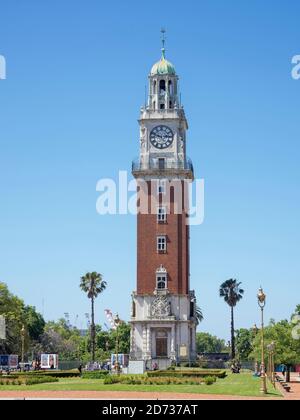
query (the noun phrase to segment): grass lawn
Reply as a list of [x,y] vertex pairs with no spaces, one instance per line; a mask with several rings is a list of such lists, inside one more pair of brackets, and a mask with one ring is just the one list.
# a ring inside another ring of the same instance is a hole
[[[34,391],[40,390],[79,391],[116,391],[157,392],[170,392],[181,393],[235,395],[238,396],[251,396],[256,397],[261,396],[260,391],[260,378],[254,378],[250,373],[243,373],[239,375],[230,374],[224,379],[218,379],[216,383],[210,386],[206,385],[132,385],[122,384],[104,385],[102,380],[74,378],[62,378],[56,383],[40,384],[28,386],[0,386],[0,398],[1,396],[1,390],[10,390],[15,391],[19,390]],[[281,394],[269,383],[268,385],[269,393],[266,397],[281,397]]]

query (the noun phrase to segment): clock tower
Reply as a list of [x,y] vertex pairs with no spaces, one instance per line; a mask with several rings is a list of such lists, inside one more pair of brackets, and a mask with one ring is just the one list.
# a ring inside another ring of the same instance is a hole
[[154,368],[165,369],[173,363],[196,360],[196,300],[194,292],[190,290],[189,256],[188,185],[194,180],[193,165],[186,155],[186,133],[188,125],[184,110],[179,100],[178,79],[174,66],[166,59],[165,47],[163,38],[162,57],[152,68],[149,75],[149,90],[147,103],[141,110],[139,121],[140,129],[140,151],[139,158],[133,162],[132,172],[137,181],[140,202],[144,202],[143,211],[138,211],[137,222],[137,287],[132,296],[130,372],[138,372]]

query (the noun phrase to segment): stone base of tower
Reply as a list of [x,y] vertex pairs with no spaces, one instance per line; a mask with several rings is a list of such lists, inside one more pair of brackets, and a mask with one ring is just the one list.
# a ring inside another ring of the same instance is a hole
[[[191,302],[194,302],[194,293],[192,292],[188,295],[171,295],[167,292],[150,295],[133,295],[133,311],[131,321],[131,336],[130,369],[131,373],[141,373],[141,370],[152,370],[156,369],[163,370],[167,369],[172,363],[193,362],[196,358],[196,323],[193,308],[191,313]],[[140,372],[133,372],[139,365]]]

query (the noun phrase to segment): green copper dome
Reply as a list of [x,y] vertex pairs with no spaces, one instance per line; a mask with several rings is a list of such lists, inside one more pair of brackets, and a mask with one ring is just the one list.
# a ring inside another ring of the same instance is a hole
[[175,68],[172,63],[165,59],[165,51],[163,48],[162,52],[162,56],[160,60],[156,63],[153,66],[151,70],[151,76],[160,75],[165,75],[169,74],[170,75],[176,75]]

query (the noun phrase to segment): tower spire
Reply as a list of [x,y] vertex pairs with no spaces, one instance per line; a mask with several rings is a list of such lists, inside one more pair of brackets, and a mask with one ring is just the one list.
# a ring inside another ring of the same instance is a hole
[[161,35],[162,46],[162,50],[161,48],[162,54],[162,58],[165,59],[165,43],[166,39],[165,35],[166,31],[165,28],[162,28],[161,31],[162,37]]

